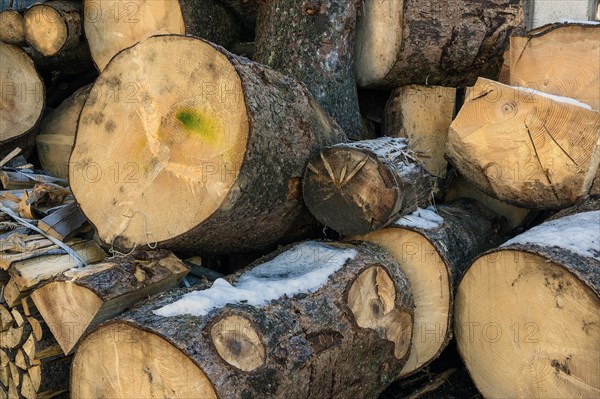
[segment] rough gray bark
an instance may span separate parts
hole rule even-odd
[[[214,43],[224,46],[228,49],[239,41],[241,32],[241,24],[232,14],[229,10],[222,5],[216,0],[179,0],[187,34],[200,37]]]
[[[360,116],[357,91],[354,76],[354,42],[356,17],[360,4],[360,0],[340,1],[331,0],[302,2],[295,0],[270,0],[261,3],[257,20],[255,60],[282,72],[294,76],[307,85],[310,91],[328,114],[337,122],[351,139],[363,138],[364,127]]]
[[[403,11],[402,42],[394,64],[384,78],[376,81],[362,80],[359,73],[358,82],[361,87],[382,87],[393,88],[409,84],[433,85],[459,87],[472,85],[479,76],[495,79],[502,64],[504,48],[508,45],[510,36],[514,34],[522,33],[524,29],[524,19],[520,0],[464,0],[448,2],[440,2],[436,0],[404,0]]]
[[[242,20],[247,29],[253,30],[255,28],[259,5],[259,0],[218,0],[233,12],[236,16]]]
[[[181,315],[167,318],[155,315],[152,311],[177,300],[190,290],[180,290],[160,295],[90,334],[82,343],[75,357],[71,379],[73,395],[82,391],[79,385],[81,370],[87,366],[85,356],[93,356],[95,339],[104,331],[118,331],[121,326],[130,326],[158,335],[180,350],[200,367],[210,381],[219,398],[376,398],[383,389],[396,379],[408,355],[398,360],[394,355],[394,343],[381,338],[381,330],[358,327],[347,302],[349,288],[361,272],[374,267],[383,268],[395,287],[395,309],[412,314],[412,300],[407,280],[391,257],[372,244],[357,245],[331,244],[358,250],[358,254],[330,277],[327,283],[314,292],[276,299],[267,305],[258,307],[244,304],[233,304],[212,311],[206,316]],[[231,314],[250,320],[266,349],[264,364],[250,372],[243,372],[223,361],[216,352],[210,338],[210,328]],[[98,380],[91,389],[103,389],[109,385]],[[243,272],[227,279],[234,283]],[[256,264],[266,261],[278,254],[273,254],[260,260]]]
[[[310,160],[303,183],[303,195],[308,208],[320,222],[342,234],[349,235],[364,234],[387,225],[401,216],[411,213],[418,207],[430,203],[433,187],[433,179],[426,171],[408,148],[404,138],[380,138],[379,139],[335,145],[324,149]]]

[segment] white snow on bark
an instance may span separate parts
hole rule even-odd
[[[174,302],[154,311],[156,315],[167,317],[173,317],[185,314],[200,316],[208,314],[211,310],[221,308],[228,304],[245,303],[255,306],[265,305],[272,301],[285,295],[289,297],[301,293],[314,292],[326,283],[329,277],[357,255],[357,250],[349,248],[339,248],[320,242],[309,241],[296,245],[287,251],[241,275],[239,279],[232,285],[224,279],[217,279],[209,289],[191,292]]]
[[[585,212],[568,216],[541,224],[514,238],[501,245],[506,246],[513,244],[532,244],[550,247],[558,247],[573,252],[582,256],[600,260],[600,211],[594,211],[590,212]]]
[[[396,220],[393,225],[397,226],[418,228],[426,230],[439,228],[443,225],[444,221],[443,217],[440,216],[432,206],[425,209],[419,208],[411,214],[403,216]]]

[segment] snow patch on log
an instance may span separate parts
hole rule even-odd
[[[514,244],[533,244],[551,247],[557,247],[568,250],[579,255],[600,260],[600,211],[591,211],[568,216],[555,220],[543,223],[512,239],[503,244],[502,247],[508,246]]]
[[[593,108],[589,105],[568,97],[560,96],[542,92],[531,88],[521,87],[517,87],[519,91],[523,91],[530,94],[537,95],[548,98],[554,101],[565,103],[581,107],[587,109],[592,110]]]
[[[419,208],[414,212],[412,214],[406,215],[396,220],[392,225],[406,227],[417,228],[426,230],[439,228],[443,225],[444,221],[443,217],[438,214],[433,206],[431,206],[425,209]]]
[[[167,317],[174,317],[185,314],[197,316],[204,316],[212,310],[220,308],[228,304],[244,303],[256,306],[266,305],[271,301],[279,298],[284,295],[291,296],[301,293],[314,292],[326,283],[330,275],[342,268],[347,261],[354,258],[358,252],[354,249],[338,248],[322,243],[309,241],[297,245],[287,251],[241,275],[239,279],[233,285],[224,279],[217,279],[208,290],[195,291],[185,295],[179,300],[154,311],[156,315]]]

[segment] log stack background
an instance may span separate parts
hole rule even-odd
[[[108,2],[93,0],[1,1],[0,20],[0,398],[101,397],[393,398],[464,397],[600,397],[600,165],[600,22],[574,21],[541,26],[534,21],[547,11],[522,0],[454,1],[444,5],[434,1],[142,0]],[[593,20],[597,3],[585,11]]]

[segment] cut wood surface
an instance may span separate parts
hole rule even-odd
[[[23,22],[23,18],[21,14],[14,10],[4,10],[0,12],[0,41],[8,44],[21,45],[24,41]]]
[[[518,397],[537,398],[557,397],[582,398],[598,397],[600,393],[600,353],[597,346],[600,341],[600,254],[598,244],[600,240],[600,210],[572,215],[544,223],[520,235],[476,260],[466,273],[459,287],[456,300],[454,327],[459,351],[477,387],[485,397],[494,398]]]
[[[116,56],[96,82],[81,114],[77,136],[71,158],[70,182],[73,193],[84,214],[96,228],[101,241],[126,249],[158,243],[159,247],[177,251],[203,253],[228,253],[260,250],[280,241],[299,237],[316,224],[302,202],[300,181],[309,157],[322,147],[346,140],[343,132],[329,120],[324,112],[302,84],[264,66],[233,55],[205,41],[190,37],[170,35],[149,38]],[[119,90],[131,84],[139,88],[134,97],[140,101],[116,103],[108,97],[94,95],[115,87]],[[174,64],[173,57],[179,57],[182,61]]]
[[[63,51],[69,51],[78,46],[82,45],[83,26],[82,6],[80,1],[70,0],[58,0],[47,2],[43,4],[37,4],[28,9],[23,16],[23,22],[25,38],[28,44],[45,56],[53,56]]]
[[[354,74],[354,61],[355,23],[361,0],[348,0],[344,1],[330,0],[304,2],[296,0],[275,0],[261,3],[258,15],[256,33],[256,52],[253,59],[282,72],[296,77],[305,84],[323,108],[342,128],[351,140],[364,138]]]
[[[93,59],[99,71],[103,70],[111,59],[122,50],[127,48],[150,36],[163,34],[185,34],[197,36],[227,47],[239,41],[240,27],[237,21],[230,11],[216,0],[182,0],[178,1],[162,0],[117,0],[110,2],[99,0],[84,0],[85,24],[85,32]],[[173,61],[172,57],[167,57],[167,61]]]
[[[211,398],[257,397],[266,398],[374,398],[392,381],[396,379],[408,356],[412,334],[412,302],[408,281],[391,257],[375,246],[305,242],[269,256],[247,270],[225,280],[217,280],[209,290],[192,292],[180,290],[165,294],[102,326],[82,341],[75,356],[71,377],[71,392],[74,397],[98,396],[132,398],[192,397]]]
[[[498,200],[490,196],[476,188],[463,177],[459,175],[453,179],[445,196],[443,201],[451,201],[463,198],[470,198],[479,202],[483,205],[506,219],[511,229],[518,227],[526,218],[529,214],[530,210],[514,206]]]
[[[549,25],[537,29],[523,36],[513,36],[510,40],[508,72],[502,83],[526,87],[546,93],[572,98],[589,105],[596,110],[600,110],[600,49],[600,24],[566,23]]]
[[[401,216],[412,212],[420,205],[426,205],[431,201],[432,180],[414,154],[407,146],[405,138],[380,138],[373,140],[361,141],[327,147],[313,157],[308,164],[303,183],[303,191],[304,199],[310,211],[320,222],[342,234],[364,234],[387,225]]]
[[[178,258],[166,251],[139,252],[125,258],[111,258],[104,262],[77,269],[67,271],[34,291],[31,296],[37,308],[66,354],[70,353],[83,334],[99,324],[119,314],[137,302],[156,293],[176,287],[189,270]]]
[[[18,47],[0,42],[0,85],[2,89],[0,100],[0,159],[20,145],[27,143],[25,136],[36,128],[43,112],[45,96],[43,83],[31,59],[23,50]]]
[[[452,313],[455,292],[462,275],[475,257],[498,244],[501,240],[504,226],[499,221],[499,216],[472,200],[460,200],[437,206],[436,210],[422,210],[401,218],[386,228],[361,236],[356,236],[348,239],[369,241],[380,246],[393,256],[402,270],[408,277],[415,304],[414,335],[410,356],[400,375],[407,376],[424,367],[439,356],[452,337]]]
[[[502,56],[511,34],[520,33],[524,30],[524,20],[520,0],[492,0],[483,2],[478,0],[463,0],[444,3],[434,0],[414,0],[392,1],[368,0],[364,2],[361,16],[358,21],[356,51],[356,77],[360,87],[381,87],[394,88],[409,84],[455,86],[472,85],[479,76],[496,78],[502,62]]]
[[[408,143],[412,150],[416,152],[428,172],[432,175],[438,177],[445,177],[447,168],[447,162],[444,156],[448,131],[454,115],[456,100],[456,89],[438,86],[409,85],[394,89],[386,105],[383,131],[384,135],[394,137],[404,137],[408,139]]]
[[[478,188],[497,199],[519,207],[537,209],[567,207],[588,194],[600,162],[600,113],[579,102],[526,89],[506,85],[480,78],[474,88],[469,91],[468,98],[450,128],[447,145],[447,155],[462,175]]]
[[[78,119],[84,104],[91,90],[92,84],[83,87],[78,90],[71,96],[60,104],[60,106],[46,115],[42,120],[40,124],[40,131],[36,138],[37,149],[39,158],[43,169],[54,176],[62,178],[68,178],[68,166],[70,155],[75,138]]]

